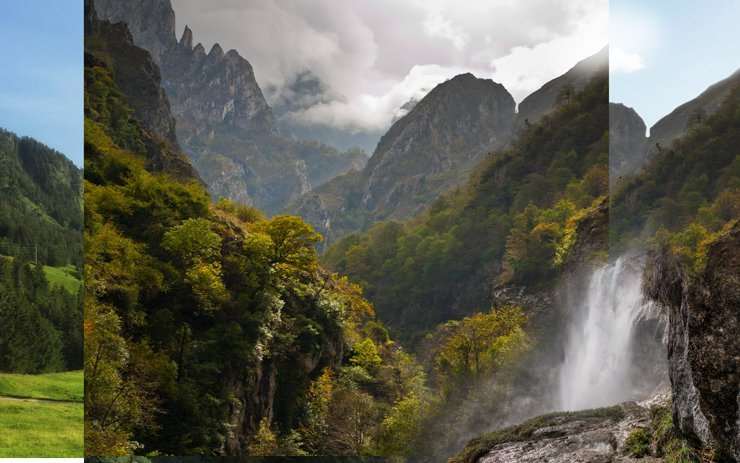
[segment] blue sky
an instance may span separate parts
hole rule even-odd
[[[30,136],[65,154],[78,165],[82,165],[83,153],[83,0],[24,0],[3,2],[3,11],[0,17],[0,56],[3,67],[0,77],[0,126],[21,135]]]
[[[635,0],[610,0],[610,58],[611,62],[610,99],[634,108],[644,119],[648,128],[680,104],[695,97],[713,83],[727,77],[740,67],[740,42],[737,31],[740,14],[740,0],[709,0],[701,2],[685,0],[664,0],[647,2]]]

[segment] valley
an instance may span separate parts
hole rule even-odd
[[[736,355],[738,171],[738,85],[736,73],[664,117],[649,132],[635,109],[609,101],[608,48],[582,60],[517,102],[503,84],[465,72],[437,84],[390,125],[370,157],[284,136],[247,60],[234,50],[195,45],[190,27],[175,39],[175,12],[169,1],[137,2],[130,8],[100,0],[86,3],[86,263],[86,450],[89,455],[148,453],[244,456],[377,455],[407,461],[497,462],[532,461],[729,461],[737,455]]]

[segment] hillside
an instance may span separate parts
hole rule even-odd
[[[35,260],[51,266],[62,266],[70,264],[80,267],[82,259],[81,251],[82,209],[81,190],[82,186],[81,171],[63,155],[30,138],[17,136],[0,128],[0,190],[3,200],[0,206],[0,255],[17,256],[30,260]]]
[[[0,321],[3,333],[0,337],[0,372],[36,373],[81,368],[82,346],[82,335],[81,331],[82,307],[78,292],[82,263],[82,186],[81,171],[63,155],[30,138],[21,138],[9,132],[0,130],[0,188],[4,200],[0,204]]]
[[[40,375],[17,375],[0,373],[0,426],[4,430],[0,435],[0,458],[9,458],[78,457],[83,454],[83,408],[82,399],[83,375],[81,370],[71,372]]]
[[[555,112],[525,130],[509,149],[492,153],[475,168],[476,173],[466,184],[436,200],[426,212],[406,223],[389,221],[376,224],[366,233],[351,235],[338,242],[326,253],[325,262],[333,269],[362,284],[382,320],[407,340],[447,320],[460,318],[489,305],[492,288],[499,283],[523,284],[529,286],[545,284],[556,269],[556,253],[572,218],[606,192],[608,178],[606,168],[608,115],[606,78],[602,75]]]
[[[692,131],[695,125],[701,125],[711,116],[721,109],[726,99],[730,97],[740,83],[740,69],[728,77],[710,86],[695,98],[679,106],[650,127],[648,137],[645,132],[645,124],[635,111],[618,103],[612,103],[611,123],[612,141],[610,153],[612,184],[617,185],[637,174],[655,157],[672,148],[673,143]]]
[[[163,142],[162,134],[153,129],[139,106],[151,104],[118,84],[123,76],[133,76],[147,84],[138,90],[152,92],[160,86],[156,65],[149,53],[135,46],[125,25],[99,20],[88,1],[86,22],[85,195],[86,212],[85,389],[86,454],[92,455],[164,454],[241,455],[353,455],[400,450],[384,447],[383,435],[392,435],[401,424],[384,419],[399,412],[394,404],[414,397],[423,387],[423,374],[412,359],[390,339],[357,286],[320,268],[314,246],[321,237],[297,217],[278,216],[268,220],[256,209],[226,200],[212,202],[196,176],[161,168],[153,159],[184,159],[176,144]],[[157,109],[164,117],[169,115],[165,97]]]
[[[739,216],[740,166],[740,155],[737,148],[740,144],[740,122],[738,108],[740,104],[740,83],[736,83],[712,114],[692,125],[683,137],[674,140],[671,145],[658,151],[638,175],[626,178],[613,195],[610,233],[612,246],[616,249],[623,249],[651,238],[661,227],[673,232],[693,227],[694,231],[702,229],[706,232],[717,231],[728,221]]]

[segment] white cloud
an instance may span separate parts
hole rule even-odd
[[[343,98],[321,103],[294,117],[305,122],[371,130],[386,128],[400,105],[456,74],[468,72],[502,82],[518,100],[604,45],[608,36],[607,0],[530,0],[523,2],[512,0],[347,0],[222,0],[216,3],[197,0],[173,0],[179,31],[188,23],[194,31],[194,40],[203,42],[206,48],[217,41],[226,49],[235,48],[252,63],[260,86],[280,90],[300,72],[309,70]]]
[[[610,73],[632,73],[643,69],[649,65],[651,54],[659,47],[661,38],[661,25],[657,16],[645,5],[640,6],[633,4],[618,3],[610,11],[609,33],[610,49]]]
[[[645,66],[642,56],[637,53],[633,53],[627,52],[618,47],[614,46],[610,49],[610,72],[615,73],[630,73],[638,71],[644,68]]]

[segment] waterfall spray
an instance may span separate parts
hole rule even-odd
[[[565,350],[565,359],[560,374],[560,407],[565,410],[575,410],[610,405],[635,398],[634,386],[631,382],[632,347],[635,324],[648,309],[643,300],[641,289],[641,273],[626,263],[624,258],[619,258],[616,262],[601,267],[592,274],[586,296],[574,316]]]

